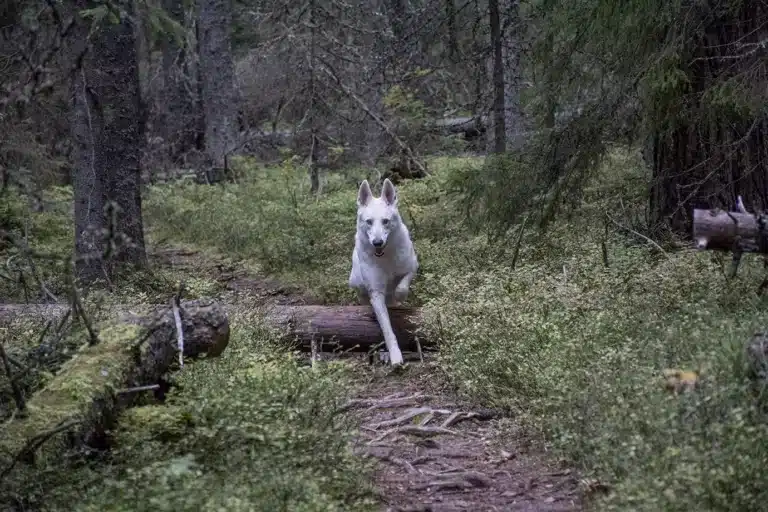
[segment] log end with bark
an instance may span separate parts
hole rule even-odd
[[[170,307],[155,307],[152,315],[124,314],[116,321],[99,328],[100,343],[86,346],[60,369],[43,388],[28,400],[26,415],[18,414],[4,426],[0,450],[12,458],[0,461],[0,481],[18,464],[30,464],[61,456],[68,449],[101,449],[108,446],[109,431],[120,411],[132,405],[142,393],[141,387],[152,389],[178,360],[176,323]],[[229,342],[229,325],[227,317],[220,305],[209,300],[183,301],[180,309],[183,328],[185,358],[220,355]]]
[[[383,334],[370,306],[276,306],[268,310],[266,314],[268,322],[283,331],[283,339],[303,351],[310,351],[313,341],[319,344],[320,350],[331,351],[366,352],[383,344]],[[418,338],[417,331],[421,317],[421,310],[416,308],[394,307],[389,309],[390,320],[402,351],[418,351],[417,340],[423,350],[432,348],[428,341]]]

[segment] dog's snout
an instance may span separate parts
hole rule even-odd
[[[379,248],[383,246],[384,245],[384,241],[381,239],[377,238],[372,241],[372,245],[377,248]]]

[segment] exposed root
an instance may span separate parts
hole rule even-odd
[[[454,475],[453,478],[442,480],[435,480],[419,486],[415,489],[422,490],[461,490],[471,488],[484,488],[492,485],[492,480],[484,474],[474,471],[469,471],[458,475]]]
[[[449,414],[451,411],[441,410],[435,410],[429,407],[421,407],[419,408],[412,409],[400,416],[391,420],[381,421],[381,422],[366,426],[366,429],[377,430],[383,427],[392,427],[402,425],[423,414],[432,415],[436,413],[443,414]],[[423,427],[424,423],[420,423]]]
[[[434,427],[411,425],[397,427],[386,431],[379,436],[368,443],[370,445],[374,443],[379,442],[391,435],[396,433],[401,434],[409,434],[421,437],[430,437],[441,434],[460,435],[460,433],[456,431],[441,427]]]
[[[386,427],[392,427],[406,424],[418,416],[425,415],[418,423],[419,426],[424,427],[434,419],[436,415],[448,415],[448,417],[440,426],[440,428],[447,429],[460,422],[470,419],[478,419],[482,420],[489,419],[493,416],[487,414],[472,412],[454,412],[444,409],[435,409],[428,407],[421,407],[412,409],[394,419],[383,421],[362,427],[368,430],[376,430]]]
[[[388,462],[400,466],[405,467],[409,473],[416,473],[420,472],[414,467],[414,465],[406,460],[393,456],[389,454],[379,454],[371,453],[370,456],[374,457],[384,462]]]
[[[366,408],[366,413],[378,409],[395,408],[407,406],[411,405],[431,399],[432,395],[426,395],[418,393],[410,396],[396,396],[386,397],[382,399],[353,399],[348,401],[342,409],[344,411],[351,409]],[[398,395],[399,393],[394,394]]]

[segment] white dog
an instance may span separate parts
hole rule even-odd
[[[411,282],[418,269],[417,257],[407,228],[400,216],[397,207],[397,194],[394,186],[389,179],[385,179],[380,198],[373,197],[368,181],[364,180],[360,186],[358,194],[357,231],[354,250],[352,256],[352,268],[349,280],[349,287],[358,289],[358,296],[361,303],[371,305],[383,333],[392,366],[403,365],[403,358],[395,335],[392,329],[387,307],[398,305],[407,298]]]

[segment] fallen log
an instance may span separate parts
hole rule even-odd
[[[283,330],[283,339],[303,351],[310,351],[313,340],[317,343],[320,351],[335,351],[366,352],[380,344],[383,346],[383,334],[370,306],[318,306],[314,305],[292,306],[280,306],[269,308],[266,313],[266,318],[269,323]],[[420,309],[400,307],[389,308],[390,320],[402,351],[418,351],[416,333],[421,317]],[[426,340],[418,339],[422,349],[427,350],[433,347]]]
[[[764,253],[768,252],[768,244],[760,244],[760,238],[768,233],[768,226],[761,228],[760,222],[757,216],[744,212],[731,212],[720,210],[694,209],[693,230],[693,237],[699,250],[715,250],[730,251],[737,249],[743,252],[759,252]]]
[[[125,313],[116,321],[98,326],[99,344],[87,345],[61,367],[45,386],[28,400],[26,414],[18,413],[4,425],[0,445],[0,482],[10,474],[15,478],[30,477],[13,471],[20,463],[25,467],[59,457],[69,448],[91,449],[104,447],[108,442],[109,430],[120,411],[133,404],[145,389],[154,389],[177,359],[176,322],[170,307],[156,308],[148,314]],[[184,341],[184,357],[194,358],[204,355],[211,357],[220,355],[229,342],[229,323],[224,310],[216,303],[209,300],[182,301],[180,314]]]
[[[318,341],[320,351],[335,351],[366,352],[383,341],[383,334],[370,306],[338,306],[304,305],[299,306],[275,305],[266,309],[265,316],[267,323],[283,331],[283,339],[301,350],[309,351],[313,340]],[[393,307],[389,309],[390,319],[401,349],[407,351],[417,351],[416,331],[421,319],[421,311],[416,308]],[[47,320],[65,315],[68,306],[60,305],[20,305],[0,305],[0,320],[22,315]],[[428,340],[419,339],[422,350],[428,350],[433,347]],[[122,312],[119,317],[129,319],[132,315]],[[116,309],[124,311],[127,307]]]

